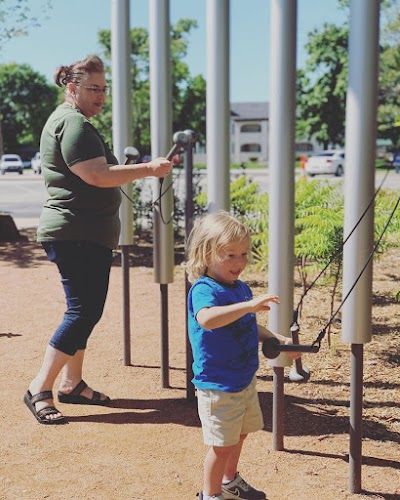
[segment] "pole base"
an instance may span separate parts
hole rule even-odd
[[[294,365],[291,369],[289,373],[289,379],[293,382],[301,383],[302,382],[307,382],[310,378],[310,372],[308,368],[303,366],[300,370],[298,370],[296,365]]]

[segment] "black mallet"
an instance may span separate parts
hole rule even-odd
[[[137,162],[140,155],[138,150],[134,147],[130,146],[127,146],[124,150],[124,154],[126,157],[125,165],[135,164]]]

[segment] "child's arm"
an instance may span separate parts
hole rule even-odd
[[[206,307],[202,309],[197,313],[196,318],[200,325],[204,328],[209,330],[225,326],[235,321],[248,313],[256,313],[260,311],[265,311],[270,309],[268,302],[279,303],[279,298],[275,295],[263,295],[248,301],[240,302],[236,304],[232,304],[224,306],[220,306]]]
[[[293,344],[293,342],[291,338],[275,333],[271,332],[270,330],[263,326],[264,325],[257,324],[258,330],[259,341],[262,342],[266,339],[274,337],[276,338],[282,343],[286,345]],[[301,353],[295,352],[286,352],[286,353],[289,357],[293,359],[297,359],[301,357]]]

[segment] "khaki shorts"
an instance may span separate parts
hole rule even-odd
[[[197,390],[198,406],[199,415],[202,425],[204,444],[211,446],[231,446],[238,443],[241,435],[243,435],[261,430],[264,426],[262,413],[256,388],[256,378],[254,378],[250,385],[242,391],[236,393],[213,390]]]

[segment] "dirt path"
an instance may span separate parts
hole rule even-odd
[[[0,384],[2,397],[0,423],[0,498],[8,500],[104,500],[192,500],[201,487],[204,447],[195,406],[185,400],[184,286],[182,269],[177,266],[175,282],[169,286],[170,370],[170,389],[160,389],[159,288],[153,281],[152,269],[148,267],[149,249],[142,248],[134,258],[131,273],[132,366],[123,366],[121,272],[117,259],[112,271],[110,291],[104,315],[91,340],[87,357],[85,379],[96,389],[108,393],[114,400],[110,407],[89,407],[58,404],[69,420],[69,426],[45,427],[37,423],[21,401],[28,384],[38,370],[45,347],[64,310],[64,301],[55,266],[47,262],[43,252],[33,240],[33,232],[27,232],[30,241],[0,244]],[[306,384],[285,383],[285,451],[273,452],[271,426],[272,398],[272,370],[263,358],[258,376],[258,387],[265,419],[265,429],[248,439],[242,457],[241,473],[251,482],[268,492],[268,498],[276,500],[400,499],[400,387],[399,376],[400,346],[399,305],[394,302],[394,288],[399,284],[400,252],[392,251],[374,266],[374,340],[365,346],[364,435],[363,446],[362,495],[350,495],[348,488],[348,426],[350,380],[349,347],[341,342],[337,323],[332,338],[332,349],[324,342],[320,355],[306,355],[302,361],[311,371],[311,380]],[[320,289],[308,300],[303,320],[304,344],[314,338],[327,313],[326,305],[328,298],[326,290]],[[256,293],[265,287],[265,276],[247,275]]]

